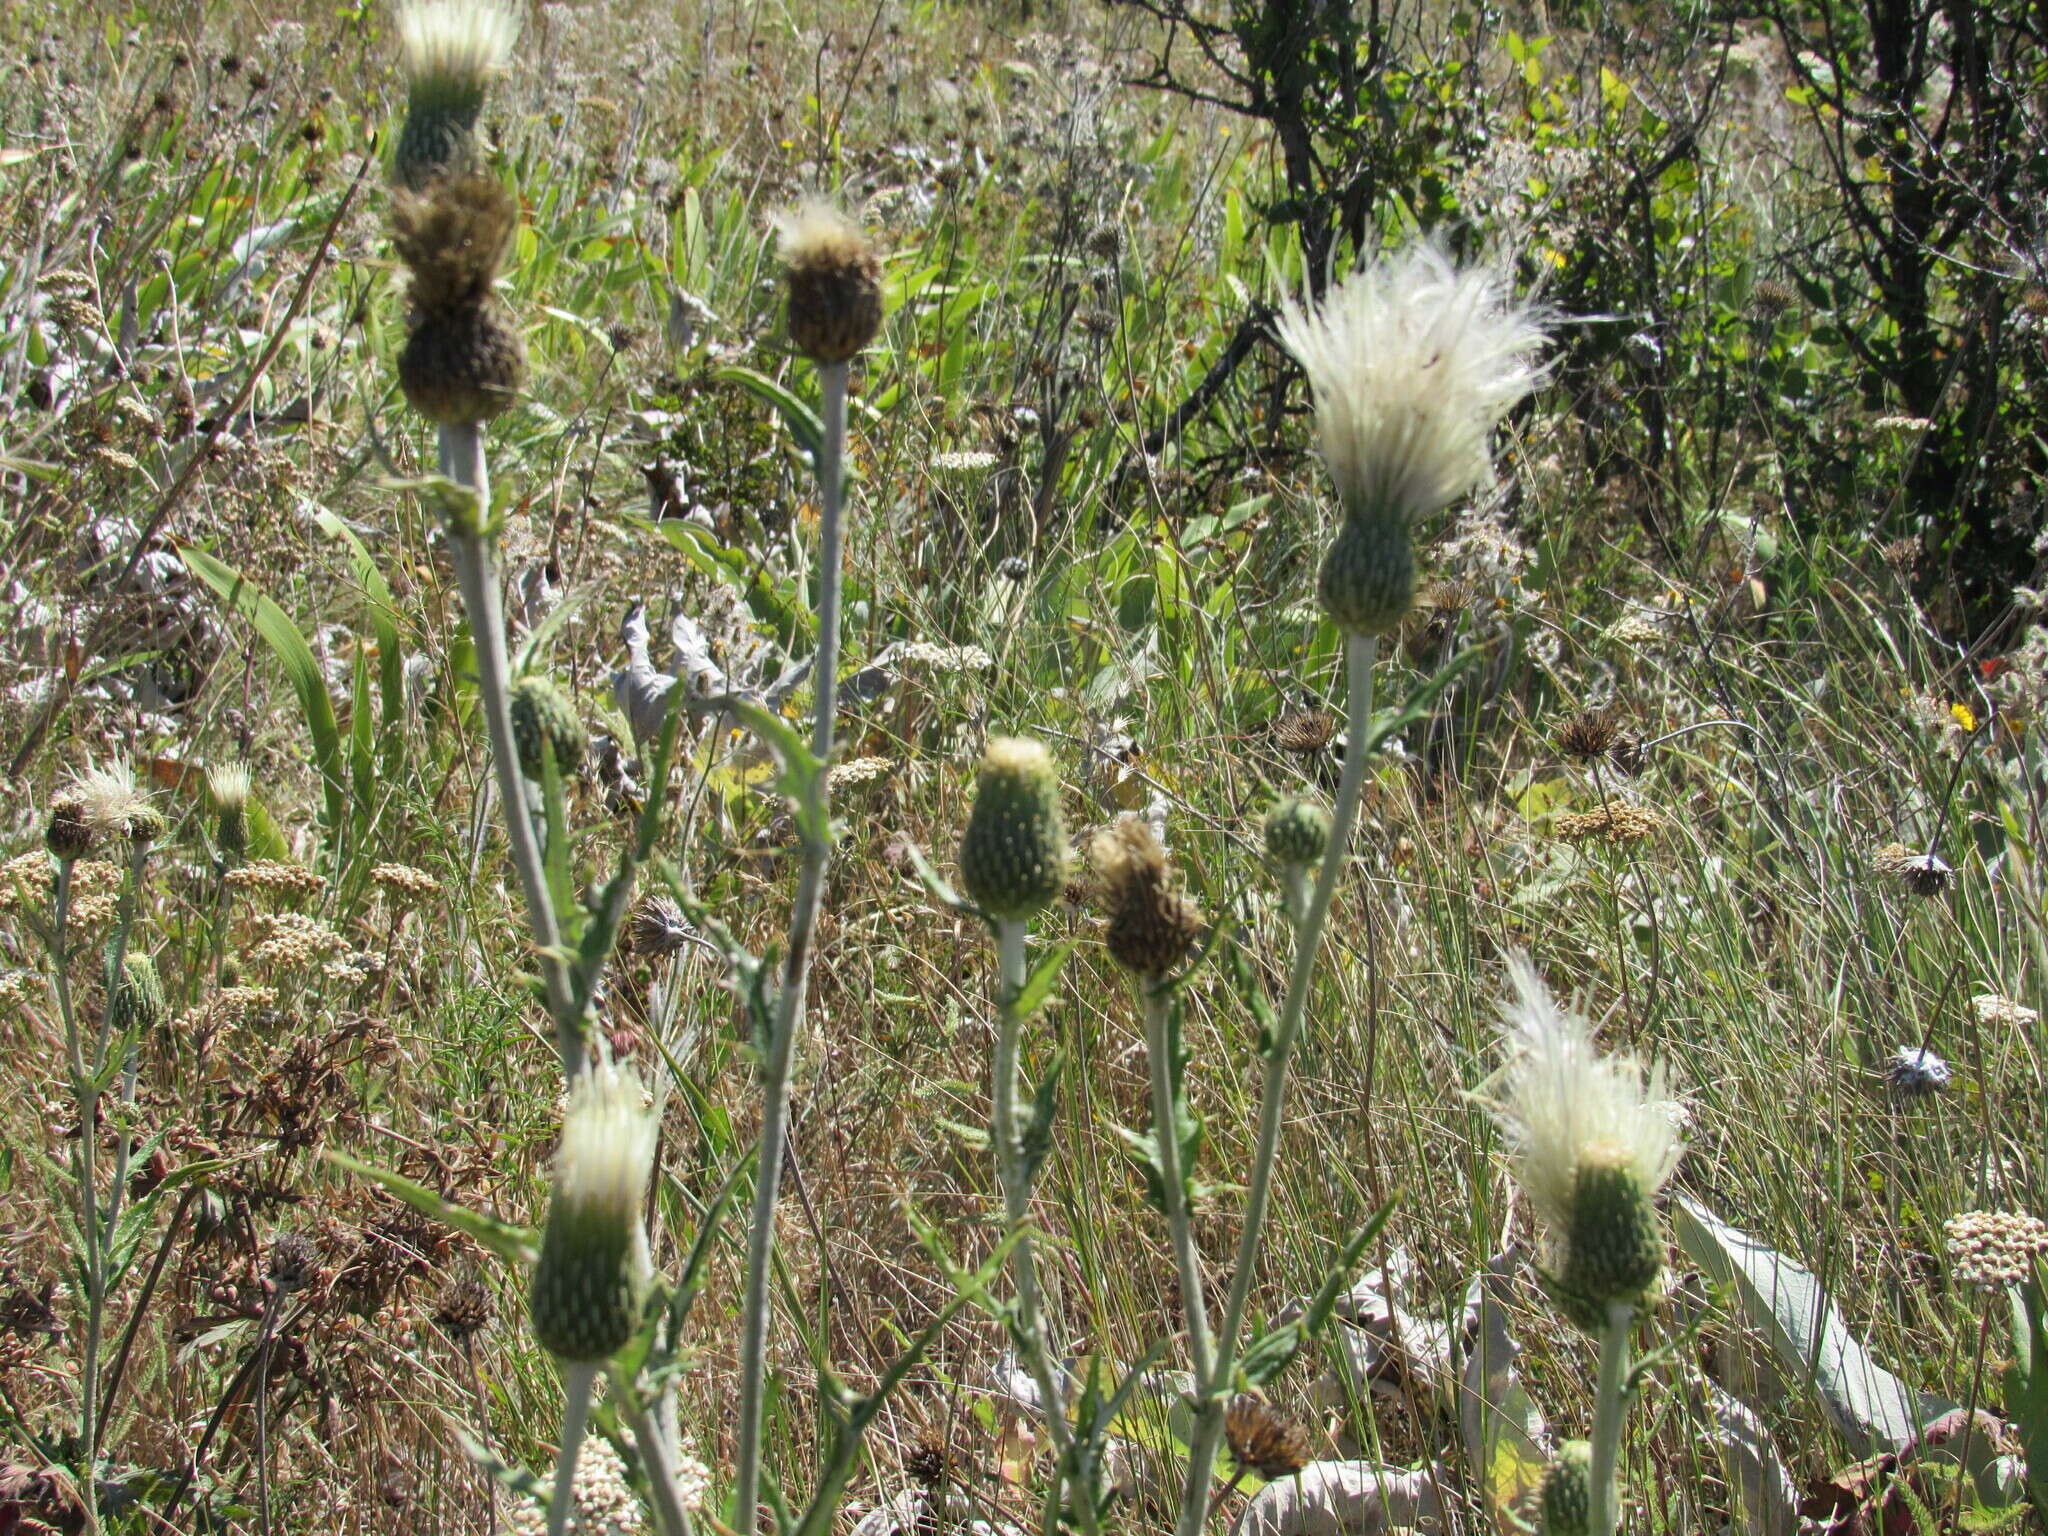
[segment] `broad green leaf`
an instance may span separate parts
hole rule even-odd
[[[407,1205],[464,1233],[501,1258],[524,1265],[531,1265],[538,1257],[539,1232],[470,1210],[401,1175],[333,1150],[323,1151],[324,1160],[375,1181]]]

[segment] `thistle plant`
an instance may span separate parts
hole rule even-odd
[[[1618,1517],[1616,1466],[1629,1393],[1630,1345],[1636,1313],[1651,1300],[1663,1270],[1665,1245],[1653,1199],[1674,1171],[1682,1149],[1679,1105],[1667,1097],[1660,1071],[1647,1075],[1628,1057],[1600,1055],[1585,1020],[1559,1007],[1526,958],[1515,955],[1508,964],[1515,995],[1505,1011],[1507,1048],[1506,1095],[1498,1114],[1511,1149],[1513,1174],[1545,1231],[1542,1277],[1546,1291],[1564,1316],[1598,1338],[1598,1383],[1585,1472],[1585,1530],[1592,1536],[1612,1536]]]
[[[563,1365],[566,1401],[549,1522],[549,1536],[560,1536],[568,1529],[577,1463],[596,1374],[627,1343],[637,1329],[650,1278],[648,1243],[642,1215],[655,1147],[657,1118],[643,1106],[640,1080],[629,1071],[609,1064],[582,1073],[573,1084],[554,1166],[552,1192],[540,1251],[531,1279],[529,1306],[535,1336]]]
[[[791,780],[797,786],[800,865],[779,989],[768,1020],[761,1064],[763,1106],[741,1323],[739,1420],[733,1497],[736,1529],[748,1534],[756,1529],[775,1215],[785,1157],[793,1052],[802,1027],[815,930],[832,848],[827,764],[832,753],[837,702],[843,551],[842,507],[848,364],[873,339],[883,319],[879,260],[858,226],[823,201],[811,201],[775,222],[786,274],[788,333],[795,348],[816,366],[820,383],[822,432],[815,466],[821,498],[813,717],[807,766]]]
[[[1334,287],[1319,306],[1290,297],[1279,306],[1279,341],[1307,373],[1319,447],[1337,496],[1343,521],[1318,573],[1319,604],[1345,637],[1348,738],[1320,872],[1305,900],[1296,901],[1296,945],[1282,1008],[1265,1055],[1258,1130],[1231,1280],[1207,1369],[1198,1367],[1197,1419],[1176,1536],[1197,1536],[1206,1522],[1208,1496],[1271,1192],[1290,1062],[1309,1002],[1323,928],[1341,875],[1373,741],[1372,687],[1380,637],[1394,629],[1413,605],[1416,585],[1414,527],[1491,476],[1490,436],[1504,416],[1541,382],[1545,321],[1540,311],[1513,302],[1504,270],[1485,264],[1460,268],[1434,246],[1423,242],[1364,267]]]
[[[1041,744],[1017,738],[990,739],[979,769],[976,795],[958,858],[964,886],[990,924],[998,943],[997,1032],[992,1071],[992,1138],[1008,1227],[1017,1233],[1010,1264],[1016,1295],[1013,1331],[1021,1357],[1039,1392],[1049,1430],[1064,1465],[1073,1444],[1060,1382],[1045,1332],[1033,1244],[1023,1226],[1051,1127],[1036,1118],[1027,1133],[1018,1116],[1020,1037],[1026,1015],[1028,923],[1063,891],[1067,845],[1056,766]],[[1092,1527],[1092,1507],[1082,1519]]]

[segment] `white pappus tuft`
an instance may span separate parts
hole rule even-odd
[[[1336,285],[1317,306],[1291,295],[1280,304],[1276,328],[1283,345],[1309,375],[1321,451],[1347,512],[1392,512],[1411,520],[1447,505],[1488,476],[1488,437],[1505,413],[1540,385],[1546,370],[1537,358],[1547,338],[1547,315],[1538,307],[1513,302],[1506,271],[1491,264],[1457,267],[1441,249],[1426,240],[1361,268]]]
[[[1515,995],[1504,1008],[1504,1031],[1510,1056],[1506,1069],[1506,1100],[1497,1114],[1513,1150],[1515,1176],[1539,1217],[1555,1233],[1569,1228],[1579,1166],[1587,1151],[1597,1149],[1608,1166],[1629,1170],[1647,1198],[1669,1180],[1682,1151],[1683,1107],[1667,1095],[1662,1069],[1654,1068],[1646,1075],[1631,1056],[1603,1056],[1593,1043],[1589,1022],[1559,1006],[1525,954],[1510,955],[1507,964]]]
[[[401,67],[412,89],[465,95],[480,93],[489,76],[502,67],[509,58],[520,31],[516,10],[499,0],[410,0],[400,8],[397,16]]]

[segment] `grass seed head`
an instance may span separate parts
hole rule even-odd
[[[818,364],[843,364],[864,349],[878,332],[883,316],[880,261],[860,227],[827,201],[814,198],[773,220],[786,270],[789,336],[797,350]]]
[[[1049,905],[1065,888],[1068,843],[1055,764],[1043,746],[1032,740],[998,737],[989,740],[979,769],[975,799],[958,857],[963,881],[972,900],[998,919],[1022,921]]]
[[[1108,913],[1107,944],[1113,960],[1139,976],[1155,982],[1169,975],[1185,961],[1206,926],[1195,904],[1170,889],[1166,856],[1149,826],[1135,817],[1125,817],[1095,836],[1088,851]]]
[[[637,1325],[650,1264],[641,1208],[653,1157],[657,1119],[645,1106],[639,1078],[623,1067],[607,1065],[583,1072],[572,1089],[555,1162],[553,1188],[539,1259],[532,1277],[529,1302],[535,1336],[558,1358],[575,1364],[607,1360],[630,1338]]]

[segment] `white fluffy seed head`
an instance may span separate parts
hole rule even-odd
[[[1515,1176],[1538,1216],[1554,1236],[1569,1229],[1579,1165],[1590,1152],[1608,1167],[1630,1171],[1646,1197],[1652,1197],[1672,1175],[1682,1150],[1683,1108],[1667,1094],[1661,1068],[1647,1074],[1631,1056],[1603,1056],[1594,1044],[1587,1020],[1559,1006],[1525,954],[1510,955],[1508,969],[1514,992],[1503,1011],[1507,1062],[1505,1101],[1496,1112],[1512,1149]]]
[[[566,1215],[607,1217],[637,1222],[653,1158],[659,1121],[645,1103],[645,1093],[636,1073],[610,1063],[584,1071],[571,1090],[554,1168],[553,1199]]]
[[[127,836],[137,817],[151,814],[147,799],[138,787],[129,761],[125,757],[114,759],[102,766],[85,770],[73,776],[69,795],[78,805],[88,825],[101,837]]]
[[[1335,286],[1318,306],[1291,295],[1280,306],[1276,327],[1282,343],[1309,376],[1322,455],[1348,513],[1391,512],[1410,521],[1446,506],[1490,474],[1488,438],[1505,413],[1537,387],[1546,372],[1538,357],[1547,339],[1547,315],[1538,307],[1513,302],[1507,272],[1489,263],[1459,268],[1434,243],[1422,242],[1363,267]]]
[[[428,98],[479,96],[490,76],[506,64],[519,33],[518,13],[502,0],[408,0],[397,11],[401,67],[414,94]]]
[[[245,808],[251,795],[253,783],[251,768],[245,762],[234,762],[208,768],[206,779],[209,792],[219,811],[239,811]]]

